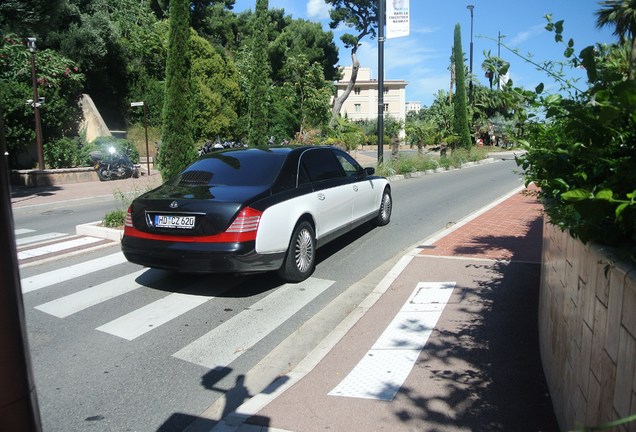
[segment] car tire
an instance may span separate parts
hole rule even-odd
[[[294,230],[282,267],[278,270],[278,274],[285,282],[300,282],[308,278],[313,272],[315,268],[316,244],[314,229],[312,225],[307,221],[303,221],[298,224]]]
[[[390,221],[392,210],[392,198],[390,190],[386,188],[383,193],[381,201],[380,206],[376,220],[376,225],[381,226],[387,225]]]

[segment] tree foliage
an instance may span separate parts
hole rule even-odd
[[[572,67],[583,66],[587,72],[588,88],[582,91],[573,92],[573,97],[560,94],[542,96],[543,85],[536,87],[537,102],[544,109],[546,121],[534,123],[527,154],[519,158],[518,163],[524,168],[528,182],[533,181],[539,186],[550,222],[569,231],[571,235],[585,242],[591,240],[605,244],[631,244],[632,259],[636,259],[634,244],[636,240],[636,172],[633,168],[636,163],[636,82],[617,72],[623,68],[616,64],[616,56],[607,55],[607,48],[598,45],[586,47],[574,56],[574,40],[566,42],[565,57]],[[548,21],[547,30],[554,32],[557,43],[563,41],[563,21],[552,22],[551,16],[547,16]],[[622,50],[622,46],[613,46],[609,51]]]
[[[466,88],[466,79],[464,57],[461,40],[461,28],[459,24],[456,24],[454,32],[453,61],[455,66],[456,80],[456,91],[453,99],[454,115],[454,130],[459,138],[459,146],[469,148],[472,144],[469,128],[468,119]]]
[[[190,47],[194,93],[193,98],[193,137],[195,142],[199,143],[219,137],[234,138],[234,133],[238,120],[237,107],[240,100],[240,91],[236,74],[236,69],[230,58],[225,58],[215,51],[209,43],[192,31],[190,39]]]
[[[293,18],[280,9],[266,9],[268,25],[253,27],[257,13],[249,10],[239,13],[233,12],[234,0],[189,1],[190,26],[200,38],[192,38],[195,52],[189,57],[192,64],[192,136],[195,142],[217,138],[247,141],[249,127],[250,81],[252,72],[263,72],[268,59],[274,64],[258,83],[270,82],[255,101],[274,100],[275,106],[266,113],[265,137],[275,135],[281,139],[290,137],[309,128],[321,129],[326,121],[325,110],[334,91],[330,84],[337,76],[338,51],[331,31],[323,31],[318,23]],[[72,77],[83,77],[73,96],[53,97],[52,88],[43,89],[48,102],[42,108],[45,144],[48,139],[63,143],[58,137],[80,134],[76,126],[78,107],[76,101],[79,93],[89,93],[110,129],[126,130],[143,123],[145,111],[149,128],[162,129],[166,87],[166,69],[170,25],[168,20],[175,12],[167,0],[137,1],[133,0],[34,0],[27,3],[7,0],[0,4],[0,29],[3,35],[10,35],[13,30],[20,45],[17,50],[27,55],[23,42],[26,36],[36,36],[38,41],[38,60],[54,52],[83,73],[73,72]],[[7,106],[3,112],[3,120],[10,128],[11,162],[14,167],[19,152],[27,153],[33,145],[33,111],[24,106],[24,100],[31,98],[29,69],[26,75],[11,76],[1,90]],[[255,64],[251,44],[255,30],[265,32],[259,40],[264,46],[265,58]],[[146,109],[130,108],[132,101],[144,101]],[[67,119],[51,121],[54,109],[56,115],[69,115]],[[38,70],[56,62],[38,62]],[[25,65],[11,60],[11,70]],[[43,70],[47,80],[53,75]],[[161,142],[158,133],[153,143]]]
[[[182,0],[170,0],[170,27],[166,68],[166,92],[163,118],[162,141],[158,156],[159,165],[163,178],[167,179],[177,174],[188,164],[192,162],[196,156],[192,134],[191,121],[192,116],[191,63],[189,48],[190,31],[189,22],[188,1]]]
[[[360,65],[357,55],[357,51],[363,38],[368,36],[372,39],[376,37],[378,17],[378,2],[373,0],[325,0],[326,3],[331,5],[330,16],[330,28],[334,29],[342,25],[355,30],[356,34],[346,33],[340,37],[346,48],[350,49],[352,64],[352,72],[347,86],[344,92],[334,100],[332,111],[332,119],[329,126],[335,125],[335,119],[340,115],[340,111],[344,103],[355,85]]]
[[[270,66],[268,56],[268,29],[269,25],[268,6],[268,0],[257,0],[255,15],[253,23],[253,31],[251,43],[251,57],[249,74],[248,119],[248,145],[252,146],[265,145],[268,140],[268,131],[269,127],[268,120],[270,100]]]
[[[33,95],[30,54],[26,48],[25,41],[14,34],[7,34],[0,42],[0,102],[3,106],[3,114],[10,166],[15,167],[25,166],[31,168],[32,159],[20,160],[20,154],[26,153],[35,139],[34,114],[33,107],[25,102],[33,99]],[[63,137],[77,135],[80,118],[80,110],[77,102],[84,83],[84,76],[74,62],[61,56],[53,50],[46,49],[37,52],[35,56],[38,91],[38,96],[44,98],[45,103],[40,106],[41,119],[45,149],[48,141],[53,141]]]
[[[621,43],[630,47],[629,52],[629,68],[628,79],[634,79],[636,72],[636,2],[632,0],[605,0],[598,3],[603,7],[596,12],[598,28],[608,26],[613,27],[613,33],[619,37]]]

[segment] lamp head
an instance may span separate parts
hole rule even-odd
[[[34,53],[36,50],[36,38],[34,37],[31,37],[27,38],[27,45],[29,52]]]
[[[472,16],[473,13],[474,5],[470,4],[468,6],[467,4],[467,9],[469,9]]]

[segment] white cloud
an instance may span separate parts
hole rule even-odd
[[[518,46],[530,39],[536,36],[545,32],[545,25],[535,25],[528,30],[520,32],[515,35],[511,38],[508,43],[504,38],[504,43],[509,46],[513,48]]]
[[[324,19],[329,19],[329,13],[330,7],[322,0],[308,0],[306,8],[307,12],[307,16],[311,18]]]

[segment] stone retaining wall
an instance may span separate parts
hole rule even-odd
[[[95,181],[99,180],[95,169],[91,167],[82,167],[80,168],[57,169],[51,170],[15,170],[11,171],[11,184],[19,186],[28,186],[35,187],[84,182],[91,181]]]
[[[609,250],[596,246],[585,245],[545,221],[544,228],[539,324],[541,356],[555,411],[561,430],[571,430],[576,427],[597,425],[628,416],[636,412],[636,276],[634,266],[623,262],[613,263]],[[617,430],[636,431],[636,422],[627,427]]]

